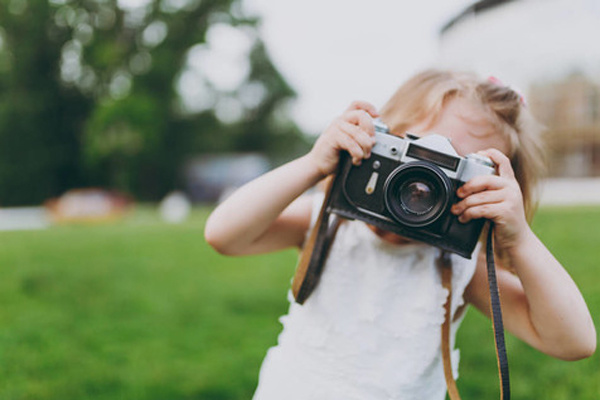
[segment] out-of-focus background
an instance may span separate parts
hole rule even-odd
[[[521,91],[533,113],[547,128],[544,139],[550,151],[550,175],[543,186],[540,211],[533,224],[535,231],[567,268],[581,288],[595,319],[600,311],[597,247],[600,237],[600,75],[600,3],[596,0],[431,0],[420,2],[313,0],[290,2],[265,0],[0,0],[0,399],[250,399],[256,384],[260,364],[268,347],[275,344],[296,259],[295,251],[240,258],[219,257],[203,240],[203,226],[214,205],[241,184],[307,151],[318,133],[354,99],[368,100],[380,108],[400,83],[422,68],[433,67],[474,70],[484,76],[494,76]],[[599,356],[575,363],[553,360],[508,336],[514,398],[600,399]],[[470,311],[457,338],[462,348],[460,390],[467,399],[497,397],[497,374],[490,322]]]

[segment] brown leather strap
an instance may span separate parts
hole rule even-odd
[[[447,386],[448,394],[451,400],[460,400],[460,395],[453,376],[451,360],[450,335],[450,329],[452,317],[451,312],[452,284],[451,285],[452,275],[452,264],[449,252],[442,251],[437,261],[438,268],[441,270],[442,280],[442,286],[448,290],[448,296],[444,306],[445,310],[445,317],[441,332],[441,345],[444,373]]]
[[[327,209],[333,184],[333,180],[330,177],[325,194],[325,198],[322,205],[315,225],[301,253],[295,275],[292,284],[292,292],[296,301],[301,304],[307,299],[315,288],[319,280],[331,244],[334,238],[340,223],[340,219],[335,215],[330,223],[330,215]]]

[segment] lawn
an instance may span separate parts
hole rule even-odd
[[[286,312],[286,294],[294,268],[296,253],[290,250],[271,255],[234,258],[220,257],[203,242],[202,230],[209,209],[197,208],[188,222],[178,225],[163,224],[153,208],[142,208],[120,223],[105,225],[53,227],[44,231],[0,232],[0,399],[143,399],[152,400],[203,399],[249,399],[255,387],[259,366],[267,348],[275,343],[280,326],[276,318]],[[542,209],[534,223],[535,230],[566,266],[579,284],[595,317],[600,313],[600,275],[597,269],[600,238],[600,208],[559,209]],[[600,399],[600,356],[574,363],[555,360],[536,352],[509,336],[508,347],[513,398],[518,399]],[[459,387],[464,399],[498,398],[498,382],[490,322],[474,311],[470,311],[459,334],[462,351]]]

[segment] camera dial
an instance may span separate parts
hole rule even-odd
[[[492,168],[495,168],[495,165],[492,160],[488,157],[476,153],[472,153],[466,156],[467,160],[469,160],[477,164],[485,166]]]

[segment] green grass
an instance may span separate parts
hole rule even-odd
[[[0,233],[0,399],[170,399],[249,399],[255,387],[259,368],[267,348],[275,344],[280,327],[277,318],[287,311],[286,297],[296,258],[295,250],[268,255],[234,258],[220,257],[204,243],[202,232],[208,209],[197,209],[190,220],[180,226],[161,223],[153,209],[144,208],[120,223],[107,225],[56,227],[41,231]],[[543,209],[535,221],[535,230],[569,270],[581,288],[595,317],[600,311],[600,275],[597,268],[600,238],[600,208],[579,209]],[[599,356],[575,363],[554,360],[509,337],[508,346],[513,397],[521,399],[600,399]],[[460,389],[464,399],[498,398],[498,381],[490,322],[474,311],[470,311],[458,336],[462,351]]]

